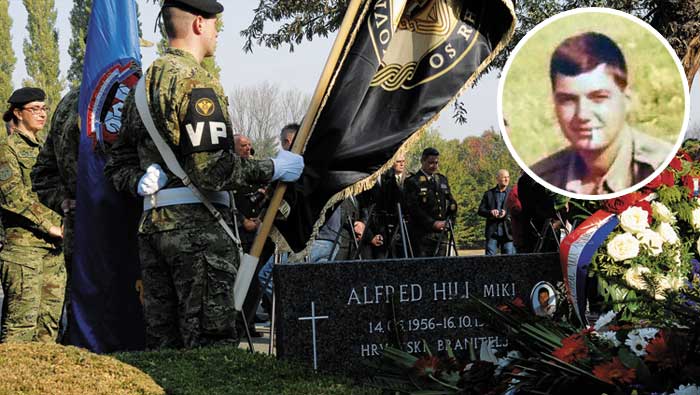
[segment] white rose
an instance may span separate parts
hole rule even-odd
[[[676,218],[669,208],[660,202],[655,201],[651,203],[653,217],[656,219],[663,222],[667,222],[673,224],[677,222]]]
[[[674,229],[668,222],[662,222],[657,226],[656,231],[661,237],[664,241],[674,245],[680,241],[678,235]]]
[[[623,212],[619,215],[620,224],[625,231],[635,234],[649,227],[648,222],[648,212],[640,207],[634,206],[628,208]]]
[[[662,275],[657,277],[658,285],[658,292],[654,295],[655,299],[660,300],[666,300],[666,292],[671,290],[676,291],[682,287],[684,282],[682,278],[676,275],[668,275],[666,276]]]
[[[659,281],[659,288],[664,291],[669,290],[677,291],[679,289],[684,285],[684,279],[677,275],[666,275],[664,276],[660,276]]]
[[[699,254],[700,252],[700,239],[699,237],[696,243],[696,248]]]
[[[608,254],[616,261],[621,261],[636,257],[639,253],[639,242],[631,233],[623,233],[615,236],[607,245]]]
[[[662,246],[664,241],[662,237],[657,233],[650,229],[646,229],[636,235],[640,242],[640,244],[645,245],[649,247],[652,255],[655,256],[661,253],[663,250]]]
[[[692,211],[691,216],[691,223],[692,227],[696,230],[700,230],[700,207],[697,207]]]
[[[647,285],[644,279],[643,275],[649,273],[650,273],[650,269],[640,265],[636,265],[627,270],[623,276],[628,285],[635,289],[642,290],[647,289]]]

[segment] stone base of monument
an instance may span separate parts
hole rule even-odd
[[[445,351],[448,347],[457,352],[468,351],[471,344],[477,351],[484,341],[499,349],[507,348],[509,340],[495,334],[468,301],[476,297],[496,304],[520,298],[536,314],[551,314],[558,298],[557,289],[563,280],[558,253],[511,255],[364,261],[279,265],[274,270],[276,301],[276,345],[278,357],[300,363],[319,370],[359,377],[372,373],[364,362],[377,359],[386,345],[397,344],[410,353],[422,353],[428,347],[433,352]],[[540,302],[546,288],[549,294],[543,307]]]

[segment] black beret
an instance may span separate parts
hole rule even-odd
[[[426,147],[422,153],[422,157],[424,158],[428,156],[438,156],[440,155],[438,150],[432,147],[428,147],[427,149]]]
[[[7,102],[15,106],[20,106],[27,103],[35,101],[44,101],[46,96],[44,91],[40,88],[28,87],[24,87],[14,91]]]
[[[197,15],[209,16],[213,16],[222,12],[224,9],[223,5],[214,0],[165,0],[162,7],[176,7]]]

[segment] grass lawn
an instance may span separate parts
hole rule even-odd
[[[325,394],[329,395],[342,394],[380,394],[378,390],[355,386],[347,379],[320,375],[260,353],[253,354],[235,347],[217,347],[183,351],[169,350],[154,352],[124,353],[113,355],[119,360],[135,367],[146,373],[170,395],[261,394]]]
[[[29,343],[25,344],[0,344],[0,395],[165,395],[283,394],[314,394],[329,395],[352,394],[378,395],[381,391],[352,383],[349,379],[322,375],[263,354],[251,354],[235,347],[216,347],[191,350],[173,350],[121,353],[110,355],[96,355],[82,349],[52,344]]]

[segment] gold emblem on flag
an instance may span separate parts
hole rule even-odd
[[[385,31],[391,28],[388,24],[370,24],[369,28],[376,55],[380,61],[380,66],[369,85],[380,87],[387,91],[402,89],[408,90],[433,80],[448,72],[459,63],[472,48],[479,33],[463,20],[462,16],[464,6],[460,0],[408,0],[406,5],[393,33]],[[383,10],[375,7],[375,21],[382,21],[381,14]],[[466,16],[467,21],[471,18]]]
[[[211,115],[214,111],[215,106],[213,101],[208,98],[201,98],[196,102],[195,107],[196,111],[201,115],[207,117]]]

